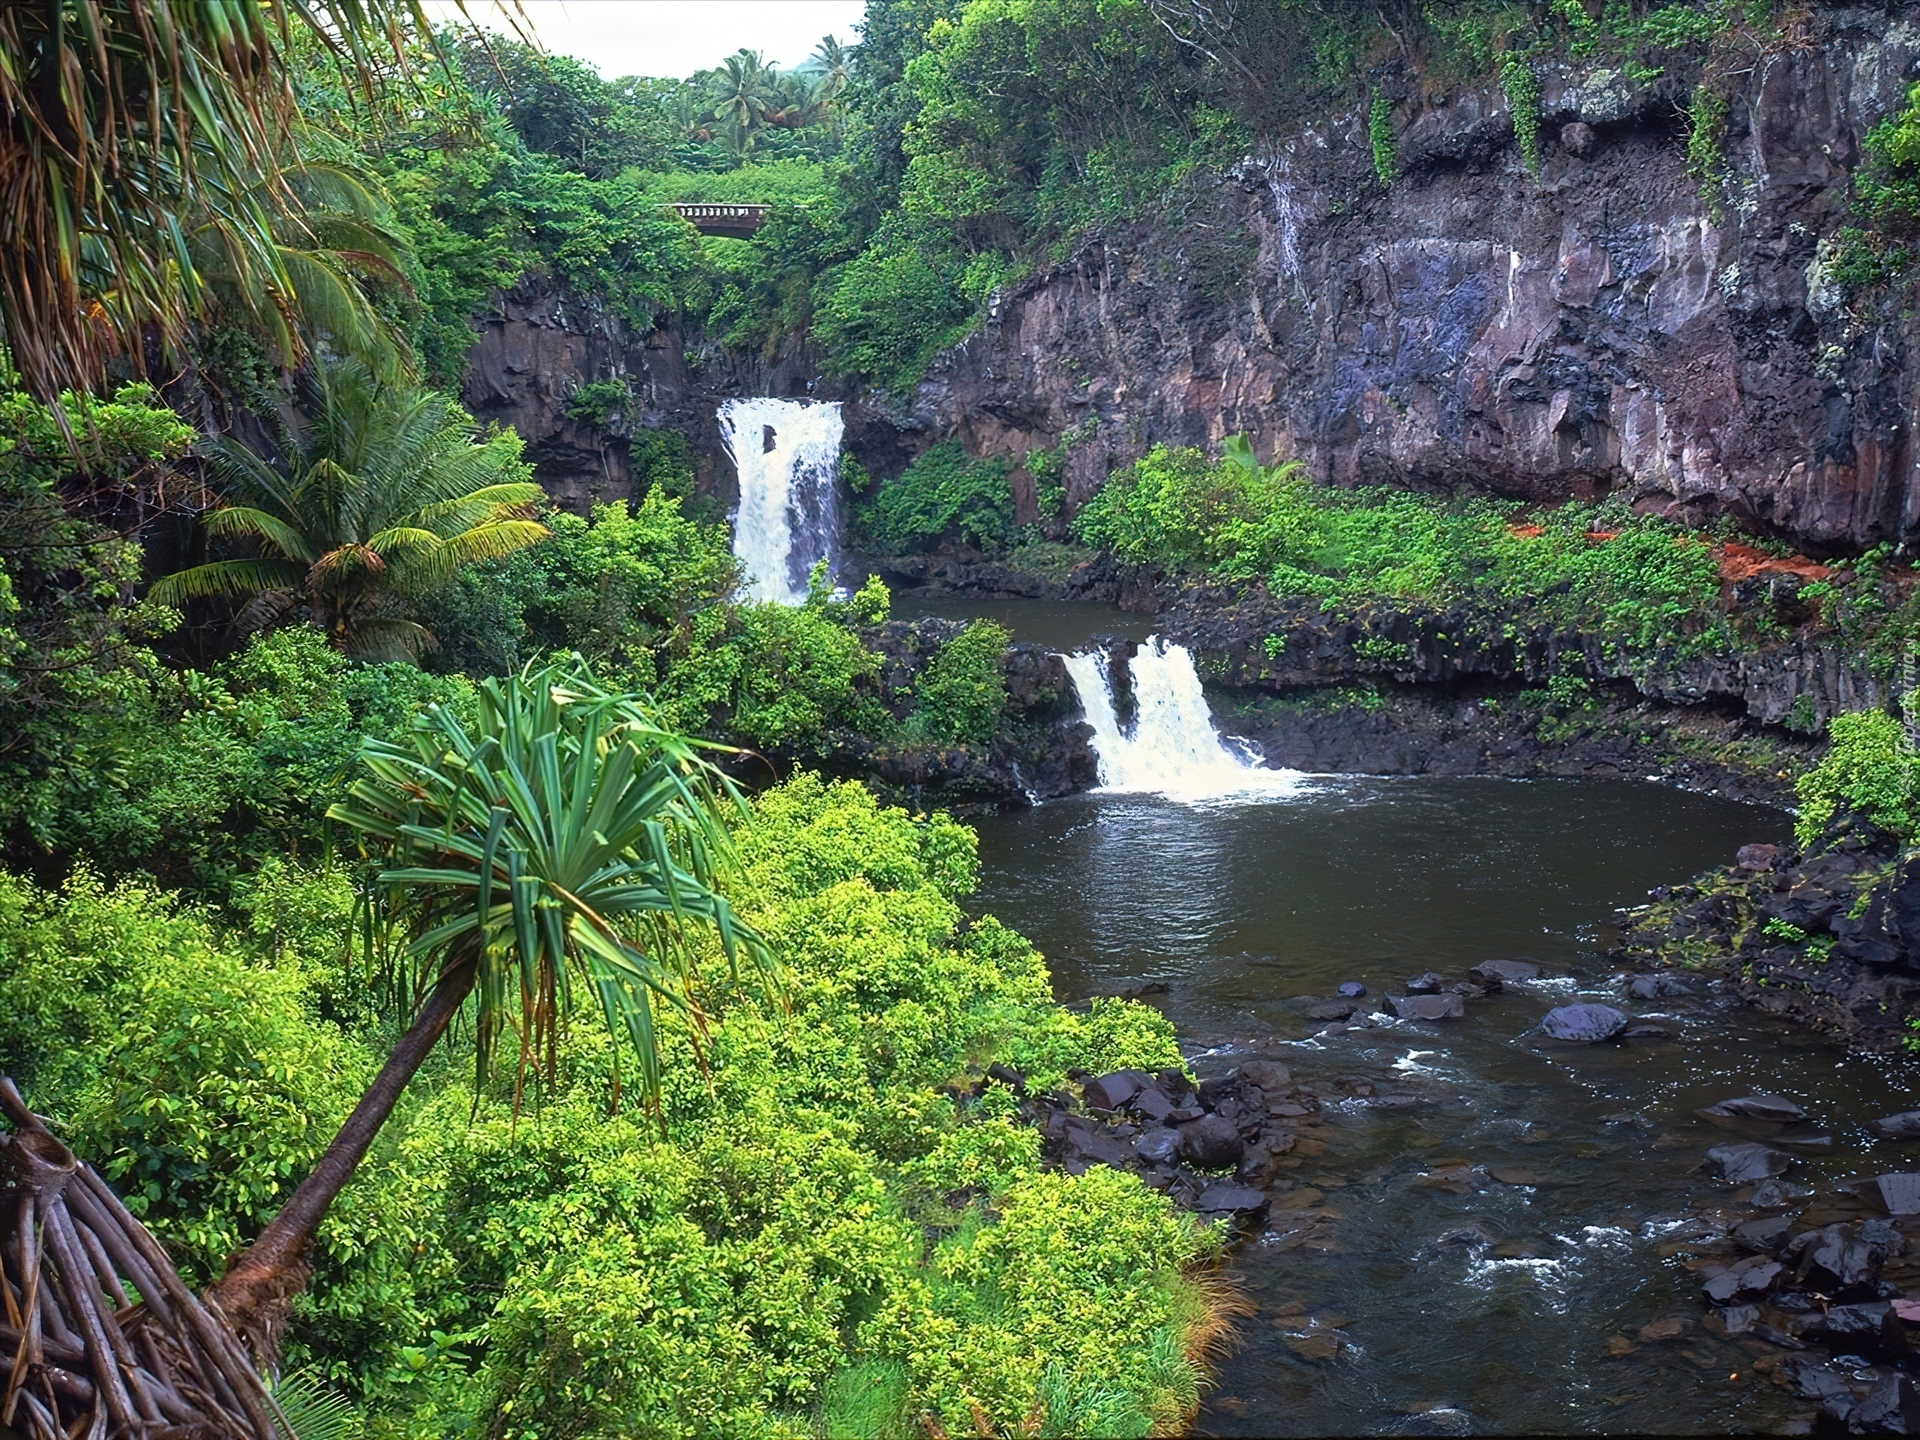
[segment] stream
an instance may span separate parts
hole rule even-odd
[[[1615,909],[1728,860],[1738,845],[1789,837],[1783,813],[1646,783],[1304,776],[1225,799],[1183,801],[1111,789],[977,821],[983,878],[972,904],[1022,931],[1047,955],[1061,1001],[1141,991],[1171,1019],[1197,1074],[1219,1074],[1252,1055],[1281,1061],[1318,1096],[1320,1122],[1282,1163],[1279,1194],[1232,1261],[1252,1307],[1195,1427],[1210,1436],[1516,1433],[1809,1433],[1815,1408],[1764,1373],[1783,1351],[1706,1325],[1699,1277],[1688,1270],[1687,1225],[1745,1198],[1700,1169],[1708,1148],[1741,1138],[1696,1113],[1730,1096],[1774,1092],[1800,1102],[1834,1147],[1803,1156],[1791,1179],[1817,1192],[1803,1219],[1858,1219],[1861,1203],[1836,1184],[1907,1164],[1899,1146],[1868,1135],[1864,1121],[1914,1104],[1916,1067],[1906,1058],[1858,1057],[1710,992],[1631,1003],[1606,961]],[[1465,1020],[1428,1023],[1367,1017],[1423,970],[1459,980],[1479,960],[1533,960],[1546,978],[1470,1002]],[[1533,1031],[1548,1008],[1597,999],[1659,1022],[1667,1033],[1593,1048],[1551,1043]],[[1039,602],[967,601],[970,611],[1064,650],[1122,629],[1081,606],[1080,634]],[[1344,981],[1368,987],[1355,1029],[1306,1017]]]

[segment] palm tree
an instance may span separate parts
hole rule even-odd
[[[731,150],[742,159],[751,151],[759,130],[764,127],[777,99],[777,77],[759,54],[744,48],[723,60],[722,67],[713,73],[710,92],[714,117],[726,127]]]
[[[698,961],[702,940],[715,941],[736,981],[741,957],[770,975],[773,959],[762,938],[737,919],[717,887],[733,865],[724,812],[745,807],[733,785],[700,753],[702,746],[659,726],[637,697],[600,690],[578,654],[482,683],[473,725],[434,705],[417,720],[410,746],[368,739],[360,755],[366,774],[328,814],[354,829],[385,862],[367,913],[389,915],[408,939],[396,978],[413,999],[411,1024],[311,1174],[207,1296],[231,1323],[268,1343],[288,1300],[304,1286],[309,1250],[318,1227],[410,1080],[457,1013],[472,1000],[477,1085],[490,1073],[501,1037],[512,1031],[515,1104],[531,1071],[552,1075],[558,1037],[586,989],[636,1060],[640,1095],[657,1110],[661,1064],[655,1018],[657,1001],[691,1018],[696,1043],[702,1031]]]
[[[295,114],[282,51],[300,28],[314,32],[341,67],[365,77],[373,47],[399,38],[404,27],[428,28],[419,0],[265,0],[244,4],[178,0],[18,0],[0,7],[0,339],[29,392],[56,405],[61,391],[91,389],[115,352],[140,367],[149,335],[176,340],[203,302],[203,278],[188,236],[196,232],[256,287],[297,294],[274,229],[296,206],[280,167]]]
[[[376,377],[363,361],[323,362],[307,380],[310,421],[282,469],[228,437],[210,449],[208,465],[235,498],[203,518],[208,535],[249,537],[265,552],[258,557],[216,560],[168,576],[154,584],[150,596],[166,604],[215,594],[253,597],[239,617],[240,629],[259,629],[288,618],[302,605],[338,649],[365,659],[389,659],[414,654],[431,639],[420,626],[392,613],[395,604],[446,582],[462,565],[501,556],[533,543],[549,532],[529,515],[543,491],[528,479],[512,435],[477,441],[470,421],[441,394]]]

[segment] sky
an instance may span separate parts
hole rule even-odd
[[[575,57],[595,67],[606,80],[632,75],[680,79],[717,65],[723,57],[743,47],[760,51],[765,59],[785,69],[801,62],[829,32],[848,45],[855,42],[865,0],[522,0],[527,24],[541,45],[550,52]],[[489,0],[468,0],[466,14],[492,30],[509,29],[500,7]],[[459,22],[459,8],[450,0],[433,0],[425,6],[432,19]]]

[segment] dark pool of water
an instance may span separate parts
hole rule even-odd
[[[1200,1433],[1223,1436],[1412,1433],[1723,1433],[1791,1427],[1810,1410],[1751,1371],[1758,1344],[1701,1331],[1698,1280],[1662,1249],[1672,1218],[1728,1202],[1730,1193],[1694,1172],[1706,1149],[1730,1137],[1694,1113],[1708,1103],[1757,1090],[1796,1097],[1839,1142],[1832,1156],[1804,1161],[1792,1178],[1818,1187],[1877,1169],[1863,1121],[1913,1104],[1916,1073],[1907,1061],[1848,1058],[1808,1035],[1712,997],[1627,1005],[1604,960],[1613,908],[1724,861],[1740,843],[1783,838],[1789,826],[1780,813],[1646,785],[1549,781],[1366,779],[1317,782],[1295,799],[1201,809],[1134,797],[1086,796],[979,822],[984,879],[976,903],[1027,933],[1049,957],[1061,998],[1072,1002],[1123,976],[1167,980],[1161,1003],[1203,1070],[1255,1051],[1279,1058],[1323,1092],[1323,1123],[1286,1172],[1303,1207],[1276,1211],[1235,1261],[1255,1307],[1200,1419]],[[1296,1000],[1358,979],[1377,997],[1427,968],[1458,978],[1474,961],[1529,957],[1556,980],[1474,1003],[1461,1023],[1393,1025],[1323,1037]],[[1546,1009],[1581,997],[1669,1018],[1673,1039],[1591,1048],[1555,1047],[1529,1032]],[[1680,1340],[1627,1345],[1643,1326],[1673,1314],[1694,1322]],[[1421,1177],[1466,1162],[1481,1166],[1456,1192]],[[1310,1338],[1338,1330],[1346,1346],[1320,1355]],[[1477,1222],[1482,1238],[1446,1238]]]
[[[1084,649],[1100,636],[1143,641],[1153,633],[1154,617],[1089,602],[981,598],[940,591],[903,589],[894,592],[891,613],[895,619],[935,618],[968,621],[989,619],[1006,627],[1014,640],[1030,642],[1061,651]]]

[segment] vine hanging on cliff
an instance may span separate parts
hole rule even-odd
[[[1502,59],[1500,74],[1501,87],[1511,107],[1514,130],[1524,164],[1529,173],[1537,176],[1539,169],[1538,137],[1540,121],[1541,86],[1531,64],[1518,54],[1510,53]]]
[[[1369,119],[1369,134],[1375,171],[1384,187],[1391,187],[1397,174],[1396,141],[1392,124],[1392,103],[1383,90],[1376,90],[1372,98]]]

